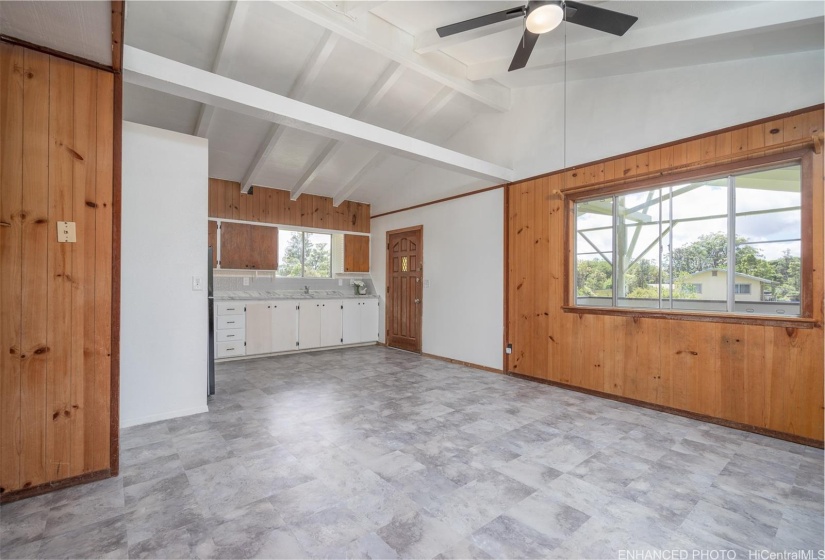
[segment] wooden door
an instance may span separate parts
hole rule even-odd
[[[276,270],[278,257],[278,228],[230,222],[222,222],[220,229],[221,241],[221,258],[220,263],[222,269],[239,269]]]
[[[386,312],[387,342],[388,346],[421,353],[422,282],[423,270],[423,225],[417,227],[387,232],[387,300]]]
[[[265,302],[248,302],[246,306],[245,334],[246,338],[246,355],[263,354],[272,352],[272,304]]]

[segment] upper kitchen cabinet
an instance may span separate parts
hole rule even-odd
[[[278,255],[278,229],[274,227],[228,222],[221,222],[221,257],[220,264],[222,269],[276,270]]]
[[[367,236],[353,235],[344,235],[344,272],[369,272],[369,263],[370,238]]]

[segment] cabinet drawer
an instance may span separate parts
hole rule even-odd
[[[245,329],[224,329],[216,331],[216,337],[218,342],[225,342],[238,341],[241,343],[243,343],[245,339]]]
[[[217,315],[221,316],[230,315],[244,315],[245,304],[242,302],[233,301],[235,302],[216,302]]]
[[[217,316],[216,326],[217,330],[230,329],[240,329],[245,327],[245,318],[241,315],[230,315],[226,316]]]
[[[216,357],[219,358],[237,356],[245,355],[244,341],[230,341],[228,342],[218,342],[216,346]]]

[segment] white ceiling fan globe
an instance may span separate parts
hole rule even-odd
[[[531,9],[526,19],[526,29],[532,33],[539,34],[546,33],[553,30],[560,24],[564,17],[564,12],[561,5],[556,3],[550,3]]]

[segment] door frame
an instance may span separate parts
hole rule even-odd
[[[419,311],[418,332],[418,337],[419,347],[416,353],[423,354],[423,303],[424,305],[423,290],[424,256],[424,244],[423,225],[418,225],[392,230],[387,230],[386,235],[385,264],[385,283],[386,289],[384,294],[385,302],[385,344],[387,347],[396,348],[389,345],[389,317],[391,309],[390,300],[386,296],[389,290],[391,284],[390,257],[390,237],[397,234],[415,231],[419,231],[419,248],[421,256],[420,260],[421,282]]]

